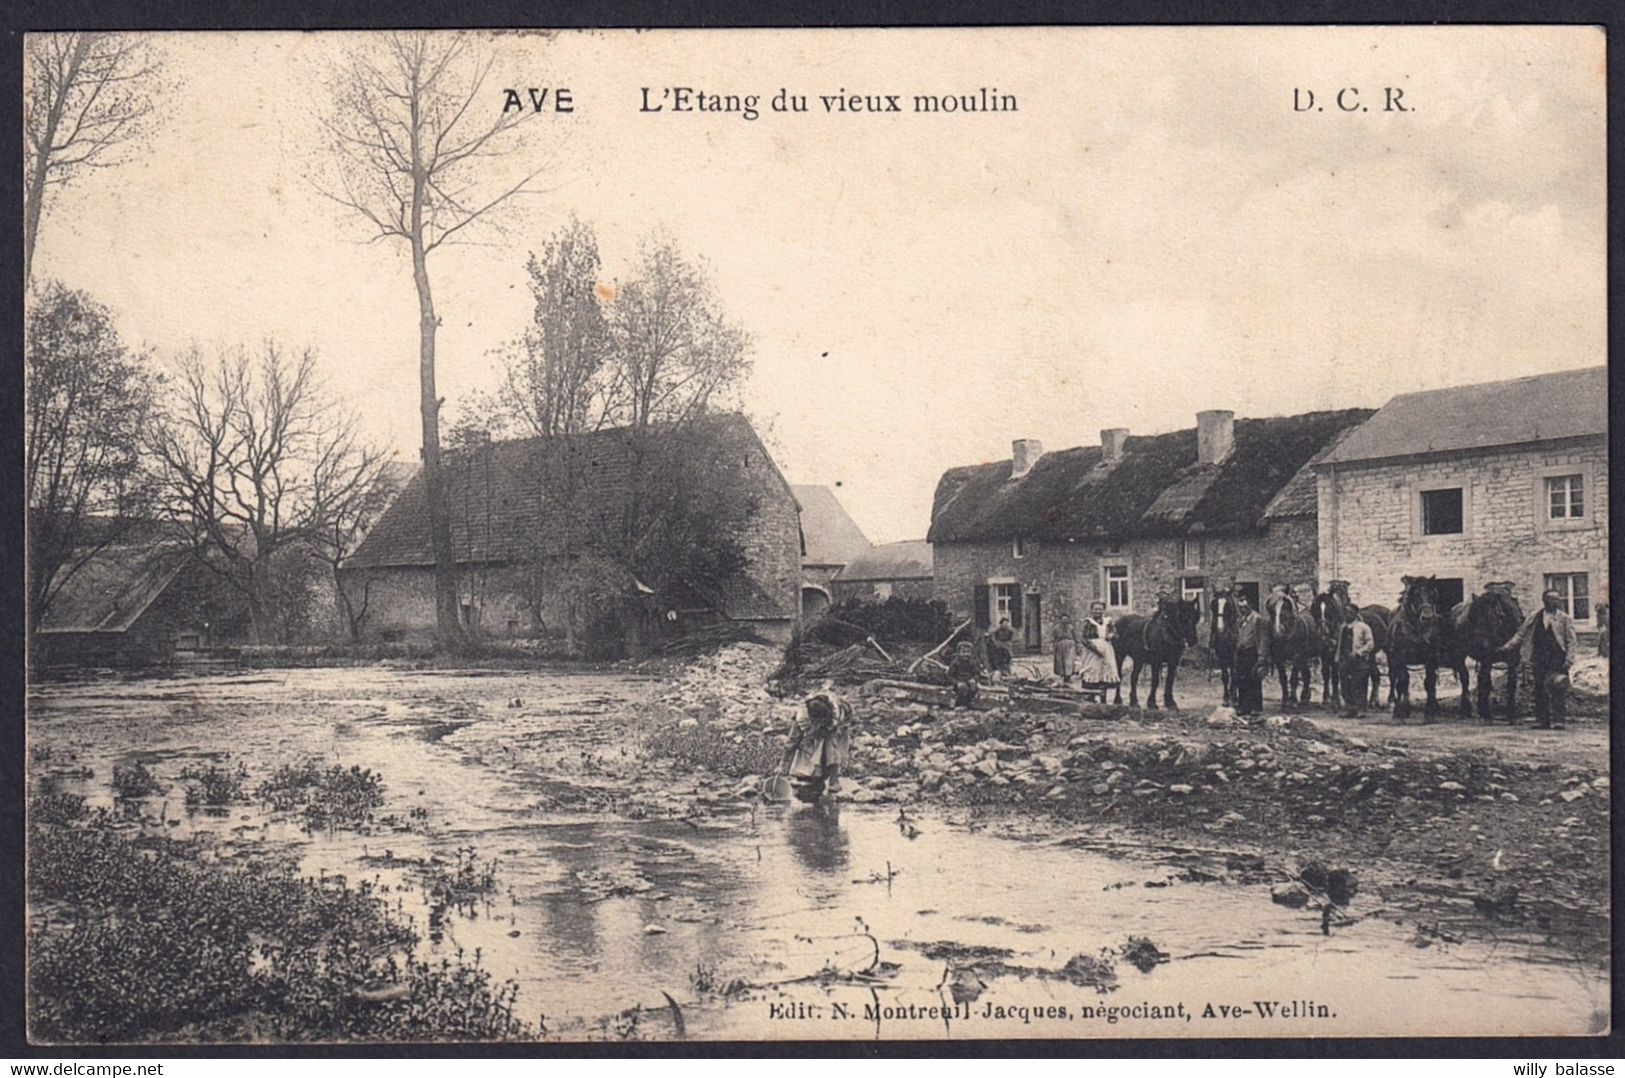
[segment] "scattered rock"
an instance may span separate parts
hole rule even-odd
[[[1270,894],[1273,902],[1288,908],[1297,909],[1303,908],[1310,900],[1311,896],[1309,892],[1302,884],[1294,882],[1277,884],[1271,890]]]

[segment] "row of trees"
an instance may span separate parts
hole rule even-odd
[[[37,626],[71,576],[136,521],[156,522],[172,548],[197,553],[245,597],[259,638],[278,636],[292,582],[318,562],[333,572],[386,496],[384,456],[357,438],[354,417],[321,391],[312,356],[267,343],[260,351],[186,355],[163,377],[122,343],[107,311],[90,297],[51,282],[36,291],[27,324],[31,624]],[[555,513],[547,557],[576,567],[556,581],[539,550],[535,572],[542,585],[597,606],[646,585],[717,587],[744,562],[737,534],[755,507],[739,472],[741,452],[707,416],[738,389],[749,370],[747,336],[722,315],[704,268],[667,240],[649,239],[625,283],[603,283],[597,241],[590,228],[574,220],[530,256],[533,325],[509,352],[504,389],[475,409],[508,429],[558,440],[543,482],[549,502],[574,507],[589,481],[568,442],[606,427],[623,428],[628,459],[627,492],[596,513]],[[398,33],[378,36],[352,50],[328,70],[327,144],[316,188],[378,238],[408,249],[418,304],[421,460],[434,554],[438,640],[452,650],[463,644],[457,559],[451,543],[451,507],[442,462],[436,343],[440,320],[429,271],[435,251],[500,226],[502,209],[537,188],[518,130],[531,114],[487,109],[483,99],[493,57],[477,34]],[[25,272],[31,279],[36,238],[53,188],[125,159],[151,128],[166,81],[162,57],[138,39],[116,34],[59,34],[30,37],[25,80]],[[353,634],[364,615],[340,588],[336,598]]]
[[[321,568],[337,590],[337,566],[388,499],[387,456],[359,439],[355,414],[340,407],[322,390],[313,351],[292,354],[275,344],[209,356],[195,349],[162,371],[123,342],[108,310],[91,297],[52,281],[34,291],[27,321],[26,469],[29,494],[29,625],[37,629],[71,579],[110,546],[138,539],[159,557],[194,557],[242,596],[256,640],[284,640],[301,626],[317,571]],[[350,634],[359,631],[360,619],[339,588],[334,594]]]

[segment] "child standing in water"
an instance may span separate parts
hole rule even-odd
[[[810,803],[818,801],[824,794],[837,792],[841,770],[846,760],[849,746],[848,726],[852,718],[851,706],[830,691],[814,693],[805,701],[805,715],[793,722],[779,772],[788,777],[797,798]]]

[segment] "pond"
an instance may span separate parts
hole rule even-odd
[[[1430,943],[1356,899],[1349,922],[1323,930],[1320,912],[1273,905],[1267,885],[1200,881],[1167,856],[1106,854],[1067,835],[1022,840],[943,813],[870,806],[765,806],[716,792],[715,784],[643,770],[635,746],[658,682],[629,674],[423,671],[371,668],[42,683],[30,691],[31,771],[61,770],[60,787],[109,805],[111,767],[141,760],[168,788],[142,805],[145,828],[177,837],[201,834],[224,860],[265,846],[289,850],[306,873],[374,879],[435,955],[460,954],[521,985],[518,1013],[558,1036],[659,1036],[839,1038],[899,1037],[1584,1034],[1606,1021],[1609,982],[1600,956],[1565,955],[1527,943]],[[311,758],[381,772],[386,800],[370,833],[305,831],[296,822],[245,804],[222,816],[186,812],[181,769],[206,763],[246,764],[250,790],[277,767]],[[474,864],[493,868],[493,886],[461,906],[434,898],[418,863],[437,856],[449,867],[473,851]],[[1132,936],[1148,938],[1168,959],[1140,970],[1120,952]]]

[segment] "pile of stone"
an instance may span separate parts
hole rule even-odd
[[[678,710],[694,720],[713,722],[727,729],[759,730],[782,725],[795,706],[775,697],[768,691],[768,675],[779,663],[778,649],[769,646],[742,642],[728,645],[688,663],[659,696],[660,703]]]

